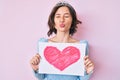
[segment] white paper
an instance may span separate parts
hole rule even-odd
[[[73,75],[84,76],[84,59],[86,47],[86,44],[82,43],[51,43],[43,42],[39,42],[39,53],[41,57],[40,63],[39,66],[39,73],[54,74],[58,74]],[[61,59],[60,56],[58,56],[58,57],[55,62],[54,60],[53,62],[51,58],[51,57],[53,58],[57,57],[57,56],[53,57],[55,52],[56,55],[58,53],[54,51],[62,52],[60,54],[70,54],[68,53],[64,51],[63,50],[68,47],[69,47],[72,46],[73,48],[73,50],[71,50],[71,55],[72,53],[74,54],[75,53],[74,57],[75,56],[77,56],[72,58],[73,54],[72,56],[70,55],[70,58],[66,56],[65,57],[67,59],[62,58],[64,63],[66,64],[69,64],[69,65],[70,66],[64,67],[63,67],[62,63],[62,59],[61,62],[59,61],[61,60],[57,60],[58,59]],[[60,70],[57,66],[57,68],[54,66],[57,65],[58,66],[59,64],[62,65],[58,67],[61,67],[62,66],[62,70],[61,68]],[[78,49],[80,53],[79,58],[78,60],[78,57],[78,52],[76,52],[78,50],[76,49]],[[71,62],[70,65],[69,63],[70,62],[72,61],[74,61],[73,62],[71,65]],[[75,61],[72,60],[75,60],[74,59],[75,57],[77,60]],[[64,62],[66,61],[70,61],[68,62],[66,63]],[[57,49],[50,48],[53,47]],[[63,57],[65,56],[63,55],[61,56]],[[47,51],[47,52],[44,51],[48,50]],[[45,57],[46,55],[47,57],[47,58]],[[74,52],[72,51],[76,51],[75,52]],[[51,56],[50,58],[48,57]],[[57,62],[57,64],[55,63],[56,62]],[[51,55],[52,53],[52,57]],[[51,64],[50,62],[51,60]]]

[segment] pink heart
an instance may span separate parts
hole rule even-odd
[[[80,59],[80,53],[79,49],[75,48],[77,47],[69,46],[64,49],[63,50],[63,51],[58,50],[56,47],[51,46],[47,46],[44,50],[44,55],[47,61],[55,67],[62,71],[63,70],[69,66],[76,62]]]

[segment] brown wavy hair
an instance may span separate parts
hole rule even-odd
[[[72,35],[78,30],[76,30],[77,28],[77,24],[81,23],[79,24],[83,23],[77,19],[76,12],[74,8],[69,4],[65,2],[60,2],[56,4],[52,10],[52,11],[49,16],[48,22],[49,30],[47,34],[49,36],[53,34],[51,33],[55,33],[56,35],[57,31],[54,26],[55,25],[54,20],[55,14],[56,12],[59,8],[64,6],[68,8],[72,17],[72,24],[71,25],[69,34]]]

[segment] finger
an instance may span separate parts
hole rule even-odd
[[[33,57],[31,61],[32,64],[34,65],[38,64],[37,63],[36,59],[38,58]]]
[[[90,62],[92,63],[90,63],[85,67],[89,68],[92,67],[90,68],[94,68],[94,63]]]
[[[90,67],[94,66],[93,63],[91,63],[87,66]]]
[[[36,58],[34,56],[32,60],[33,65],[36,65]]]
[[[86,65],[86,63],[90,60],[88,58],[84,60],[84,64]]]
[[[39,64],[40,60],[39,58],[35,57],[34,58],[34,64],[37,65]]]
[[[84,64],[87,66],[92,63],[91,62],[90,60],[89,60]]]
[[[38,65],[40,61],[40,56],[41,55],[37,54],[31,59],[30,63],[33,65]]]
[[[37,57],[39,59],[42,57],[38,54],[36,54],[35,57]]]
[[[40,61],[40,59],[38,58],[36,58],[36,65],[38,65]]]
[[[38,65],[40,62],[40,55],[39,58],[36,56],[36,61]]]
[[[88,64],[92,63],[92,62],[88,57],[85,61],[85,65],[88,66]]]
[[[35,63],[33,57],[30,62],[31,62],[32,65],[36,64]]]
[[[84,57],[84,61],[85,60],[89,58],[88,55]]]

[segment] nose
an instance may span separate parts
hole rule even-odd
[[[65,18],[64,20],[64,17],[61,17],[60,20],[60,22],[64,22]]]

